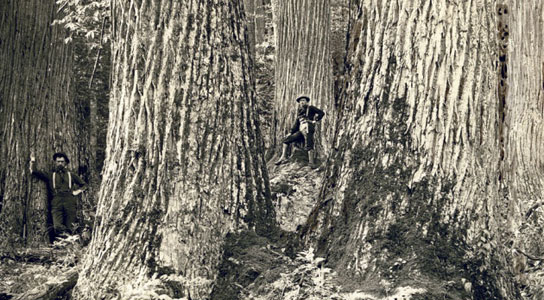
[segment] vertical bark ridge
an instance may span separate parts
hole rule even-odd
[[[524,216],[529,209],[541,201],[544,191],[543,171],[544,159],[541,154],[543,150],[543,124],[542,104],[544,100],[544,88],[542,84],[544,77],[541,68],[544,61],[544,39],[541,33],[544,31],[544,4],[538,1],[521,2],[516,0],[504,2],[503,9],[508,9],[503,15],[504,23],[509,26],[503,32],[508,40],[504,50],[504,58],[499,57],[499,64],[506,63],[502,80],[507,88],[504,122],[504,158],[502,162],[501,169],[504,179],[504,190],[507,198],[504,205],[508,207],[510,214],[516,216]],[[528,249],[534,243],[542,243],[538,237],[527,236],[525,232],[517,233],[516,245],[523,249]],[[507,226],[517,229],[520,224],[529,221],[524,218],[510,218]]]
[[[113,77],[112,104],[116,106],[108,132],[108,153],[100,195],[96,230],[75,294],[81,299],[93,298],[95,294],[112,298],[116,293],[123,295],[132,286],[149,282],[153,274],[174,276],[184,294],[194,298],[206,297],[214,280],[223,240],[226,234],[247,228],[262,232],[272,226],[273,215],[264,159],[259,151],[263,146],[256,119],[254,88],[249,71],[249,53],[241,4],[224,1],[172,1],[146,1],[135,9],[124,10],[119,2],[113,4],[119,35],[115,34],[112,49],[115,71]],[[130,7],[138,2],[132,1]]]
[[[330,30],[330,4],[328,0],[315,2],[304,0],[302,1],[277,1],[273,3],[275,18],[276,49],[275,92],[275,101],[274,120],[277,125],[271,128],[270,136],[276,136],[276,140],[281,141],[283,137],[289,130],[295,118],[296,103],[294,99],[303,94],[309,96],[311,100],[310,104],[319,107],[328,113],[320,128],[324,129],[323,142],[320,133],[316,132],[316,148],[325,150],[324,157],[328,153],[331,142],[325,137],[331,137],[335,122],[334,99],[332,93],[331,55],[329,50]],[[275,147],[280,145],[271,145]]]
[[[506,221],[499,178],[498,105],[496,91],[497,74],[494,64],[499,49],[495,38],[496,18],[495,1],[381,1],[368,0],[362,2],[361,30],[355,50],[349,62],[354,67],[345,97],[347,112],[342,117],[337,142],[339,150],[332,158],[332,165],[327,171],[327,180],[321,193],[321,202],[310,218],[303,235],[329,256],[331,263],[347,268],[355,275],[370,279],[384,273],[392,257],[405,256],[417,265],[419,270],[435,279],[432,247],[440,244],[442,265],[450,263],[460,269],[464,268],[459,256],[483,265],[498,258],[493,251],[503,253],[507,250],[499,246],[511,232],[501,226]],[[465,276],[479,279],[473,283],[477,297],[500,295],[507,297],[516,293],[512,281],[504,277],[486,277],[471,269],[462,275],[453,273],[448,276]],[[481,239],[490,240],[493,250],[486,253],[474,251]],[[506,261],[500,261],[506,272],[510,272]]]
[[[0,64],[0,134],[5,142],[0,147],[0,206],[2,239],[2,243],[12,244],[20,242],[36,245],[49,241],[46,225],[47,221],[48,205],[45,186],[31,177],[27,170],[30,152],[35,153],[39,169],[50,169],[51,155],[56,151],[66,151],[72,162],[69,166],[72,170],[81,161],[78,150],[78,131],[75,118],[76,104],[71,100],[73,89],[71,85],[73,58],[72,47],[63,43],[64,32],[60,27],[51,25],[56,9],[54,1],[35,2],[27,1],[3,1],[0,5],[0,23],[1,27]]]

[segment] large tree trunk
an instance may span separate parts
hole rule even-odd
[[[197,1],[175,1],[166,3],[158,1],[112,1],[112,42],[113,76],[107,144],[107,154],[99,196],[95,229],[74,294],[77,299],[109,298],[129,293],[132,287],[140,286],[140,291],[163,289],[163,293],[178,297],[190,295],[192,299],[204,299],[208,294],[214,280],[224,238],[228,233],[247,228],[263,233],[269,229],[274,219],[266,167],[260,150],[263,146],[255,113],[255,97],[249,67],[249,50],[246,39],[240,3],[216,0],[204,3]],[[170,275],[158,282],[151,277],[155,274]]]
[[[0,3],[0,40],[0,137],[2,141],[0,145],[0,211],[2,246],[11,245],[17,241],[26,242],[30,245],[47,241],[46,219],[48,202],[44,183],[31,178],[28,169],[30,151],[35,152],[39,167],[43,169],[49,168],[53,152],[62,150],[68,154],[72,162],[68,167],[77,168],[80,160],[77,143],[78,135],[76,116],[76,107],[71,98],[73,54],[70,46],[63,43],[64,31],[58,26],[51,26],[56,10],[55,1],[17,1],[7,0]]]
[[[520,70],[527,52],[533,62],[542,61],[542,35],[521,36],[521,31],[515,35],[516,43],[510,43],[507,61],[519,67],[509,69],[507,84],[518,85],[529,74],[531,81],[523,84],[516,94],[502,97],[501,54],[500,21],[503,17],[499,1],[423,1],[419,0],[385,1],[362,0],[362,15],[354,27],[350,42],[349,75],[335,149],[321,194],[320,207],[315,209],[303,233],[308,241],[317,244],[321,252],[327,255],[330,263],[346,270],[348,274],[382,287],[384,291],[416,281],[427,290],[428,296],[462,298],[471,293],[475,299],[515,299],[518,295],[513,279],[509,246],[516,228],[510,225],[508,214],[525,199],[542,196],[542,178],[537,170],[542,169],[542,160],[535,155],[542,145],[540,129],[542,102],[540,69]],[[540,25],[537,12],[527,13],[538,5],[516,3],[518,15],[531,15],[531,21],[505,17],[511,22],[523,22],[511,28]],[[516,149],[524,149],[532,144],[532,150],[517,154]],[[506,176],[505,164],[509,162],[512,174]],[[516,172],[525,173],[527,177],[512,178]],[[527,110],[540,113],[524,114]],[[442,286],[442,290],[431,287]]]
[[[544,187],[544,156],[544,118],[544,3],[540,1],[522,1],[512,0],[504,3],[498,27],[501,46],[499,64],[499,75],[502,81],[498,91],[502,107],[500,115],[504,120],[502,146],[504,154],[501,158],[501,175],[506,190],[504,202],[510,211],[509,226],[516,236],[512,247],[512,251],[519,250],[534,257],[542,256],[544,241],[541,224],[536,217],[542,218],[542,210]],[[526,265],[524,254],[514,252],[516,275],[523,285],[529,284],[525,279]],[[542,295],[542,285],[534,287]]]
[[[330,146],[330,140],[326,139],[331,136],[335,115],[333,107],[331,57],[329,48],[330,28],[330,7],[329,0],[318,1],[296,0],[281,1],[277,0],[272,2],[274,7],[274,19],[276,42],[275,88],[274,126],[270,135],[274,137],[272,146],[281,148],[281,140],[288,132],[296,117],[296,98],[301,95],[308,95],[311,100],[310,104],[319,107],[327,113],[320,126],[323,133],[319,134],[320,130],[316,131],[315,137],[316,149],[321,150],[320,156],[325,156]]]
[[[502,24],[499,28],[504,47],[501,51],[500,65],[501,87],[498,94],[501,98],[503,110],[501,115],[504,119],[504,157],[501,162],[501,172],[509,189],[510,200],[517,205],[521,204],[524,210],[528,210],[528,205],[534,205],[536,201],[541,201],[544,190],[544,176],[542,166],[544,166],[544,116],[544,3],[536,0],[530,1],[524,1],[510,0],[503,7]]]

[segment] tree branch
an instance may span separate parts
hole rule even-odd
[[[96,59],[94,65],[90,80],[89,84],[89,88],[91,88],[92,83],[98,64],[101,53],[103,41],[104,29],[107,17],[104,17],[103,20],[101,28],[101,32],[100,39],[99,47]]]
[[[519,248],[515,248],[515,250],[519,252],[528,258],[532,260],[543,261],[544,261],[544,257],[536,257],[529,254],[528,254],[520,249]]]
[[[535,204],[527,211],[526,215],[525,213],[525,218],[528,219],[534,211],[544,204],[544,202],[539,202]]]

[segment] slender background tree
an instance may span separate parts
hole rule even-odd
[[[275,86],[274,81],[274,73],[275,50],[271,0],[244,0],[244,7],[247,17],[248,38],[252,62],[251,66],[254,77],[256,87],[257,111],[259,118],[267,155],[264,157],[268,160],[273,153],[273,141],[275,137],[270,132],[273,125],[274,97]]]
[[[53,24],[62,24],[66,29],[66,42],[72,44],[74,55],[73,72],[74,100],[78,105],[77,115],[80,134],[77,140],[82,141],[78,149],[84,159],[84,180],[89,183],[89,188],[82,198],[80,217],[85,223],[86,228],[90,227],[96,207],[96,196],[101,180],[101,172],[105,157],[106,134],[108,119],[109,89],[111,68],[111,50],[110,39],[111,33],[109,1],[102,0],[98,1],[84,1],[62,0],[57,2],[58,11],[63,13],[57,16]]]

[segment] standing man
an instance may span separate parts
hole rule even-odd
[[[310,98],[307,96],[301,96],[296,99],[298,106],[296,120],[291,129],[289,134],[283,140],[282,154],[279,160],[274,164],[279,165],[287,161],[287,155],[289,144],[296,142],[304,142],[305,148],[308,152],[309,165],[313,167],[315,162],[314,137],[313,137],[315,130],[315,123],[321,120],[325,114],[323,111],[314,106],[309,105]]]
[[[77,196],[86,188],[86,184],[79,176],[68,171],[66,167],[70,162],[68,156],[62,152],[56,152],[53,156],[55,167],[53,172],[45,172],[35,169],[35,159],[32,154],[30,158],[30,170],[33,175],[45,182],[49,191],[52,196],[51,207],[55,237],[63,233],[72,233],[74,229],[73,224],[77,222],[76,214],[77,202]],[[73,184],[77,184],[79,188],[75,189]]]

